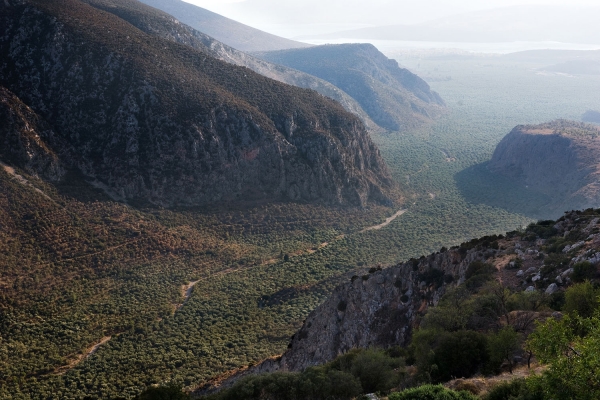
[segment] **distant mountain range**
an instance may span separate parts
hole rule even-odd
[[[440,114],[445,104],[439,95],[431,89],[426,82],[406,69],[400,67],[396,61],[389,59],[370,44],[342,44],[318,46],[302,49],[293,49],[270,52],[254,53],[258,56],[273,63],[280,64],[311,74],[332,84],[352,96],[375,123],[384,128],[395,131],[405,130],[427,121]]]
[[[212,37],[225,44],[242,51],[267,51],[292,48],[309,47],[309,44],[283,38],[248,26],[205,9],[180,0],[140,0],[141,2],[166,12],[172,15],[182,22]]]
[[[569,6],[528,5],[507,7],[470,12],[433,20],[413,25],[397,25],[379,26],[343,31],[328,34],[301,36],[302,40],[352,39],[451,42],[500,42],[523,41],[555,41],[569,43],[581,43],[600,44],[600,30],[596,27],[600,8],[596,6],[583,7]]]
[[[549,64],[566,62],[574,60],[587,60],[600,61],[600,50],[555,50],[546,49],[542,50],[531,50],[512,53],[501,56],[507,60],[522,62],[526,62],[545,63]]]
[[[45,175],[47,165],[55,165],[53,177],[59,180],[62,169],[74,169],[116,199],[166,206],[189,206],[231,201],[266,201],[276,199],[323,202],[329,204],[364,205],[371,201],[390,203],[386,194],[394,185],[384,163],[361,122],[337,103],[314,92],[279,83],[244,68],[215,59],[213,51],[194,36],[186,36],[172,30],[173,18],[134,0],[33,0],[25,1],[7,0],[0,7],[0,36],[14,39],[0,42],[2,102],[16,128],[0,139],[11,144],[11,154],[2,154],[4,162]]]

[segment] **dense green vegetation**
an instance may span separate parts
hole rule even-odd
[[[242,379],[231,388],[204,398],[208,400],[263,399],[283,400],[320,399],[354,399],[362,393],[385,393],[400,383],[404,377],[404,359],[391,352],[371,349],[355,349],[324,365],[315,367],[310,367],[300,373],[278,373],[249,376]]]
[[[0,255],[3,268],[0,277],[0,397],[20,399],[39,398],[56,399],[133,397],[149,385],[172,382],[189,390],[222,373],[283,352],[303,319],[343,279],[349,279],[356,269],[397,262],[484,235],[504,233],[545,215],[534,207],[525,189],[511,190],[510,182],[497,184],[484,177],[476,181],[476,168],[489,159],[496,143],[517,124],[536,123],[559,118],[576,118],[600,101],[600,79],[536,75],[529,66],[484,59],[426,60],[402,60],[414,63],[418,73],[452,75],[452,80],[431,83],[450,106],[449,112],[433,125],[418,132],[378,135],[373,137],[406,195],[407,212],[382,230],[360,232],[363,227],[379,223],[396,210],[377,207],[365,210],[331,208],[289,204],[257,205],[241,210],[182,210],[136,209],[107,201],[88,202],[79,189],[57,191],[51,186],[28,176],[51,200],[19,183],[0,169],[0,202],[1,206]],[[474,283],[481,302],[465,294],[464,301],[487,318],[472,320],[464,316],[450,322],[427,320],[430,325],[448,332],[450,336],[488,324],[497,309],[482,299],[495,296],[487,282]],[[198,280],[189,299],[176,313],[174,306],[182,302],[181,285]],[[538,300],[512,293],[512,304],[538,306]],[[81,357],[94,344],[108,336],[113,337],[88,358]],[[508,197],[513,200],[508,206],[498,199]],[[553,243],[558,250],[567,238]],[[561,263],[559,250],[553,262]]]
[[[525,380],[521,379],[500,385],[492,389],[484,400],[533,400],[554,399],[558,400],[577,399],[589,400],[596,399],[600,396],[600,385],[599,381],[600,359],[598,352],[600,345],[600,291],[596,288],[593,299],[595,306],[593,315],[583,316],[579,314],[588,310],[589,304],[585,303],[579,305],[579,309],[571,309],[569,313],[560,319],[550,318],[539,324],[536,329],[529,337],[527,345],[540,361],[550,366],[540,375],[530,377]],[[578,296],[582,293],[589,293],[592,289],[590,283],[586,282],[572,287],[567,290],[567,297]]]
[[[433,385],[426,385],[410,389],[404,391],[391,394],[388,398],[390,400],[474,400],[477,398],[467,391],[457,392],[447,389],[440,385],[435,386]]]

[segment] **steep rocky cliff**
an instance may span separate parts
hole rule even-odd
[[[330,298],[308,316],[303,326],[294,336],[290,344],[290,348],[281,358],[278,367],[284,370],[299,371],[311,365],[322,364],[355,347],[408,345],[415,324],[428,307],[436,304],[449,286],[462,283],[468,265],[477,260],[484,260],[498,252],[494,249],[482,251],[476,248],[465,251],[458,248],[454,248],[381,270],[372,270],[360,276],[356,275],[346,284],[336,289]]]
[[[552,200],[550,207],[561,210],[586,208],[600,206],[600,129],[596,126],[575,122],[560,120],[549,123],[532,126],[519,126],[513,129],[498,145],[489,164],[489,169],[493,172],[513,179],[515,183],[550,196]]]
[[[57,138],[47,145],[68,167],[77,169],[112,195],[127,200],[140,200],[162,205],[198,205],[223,201],[289,199],[299,201],[319,201],[331,204],[365,205],[369,200],[388,202],[385,194],[393,185],[386,167],[360,121],[332,101],[312,91],[295,88],[263,77],[246,68],[234,66],[214,58],[206,51],[201,51],[146,33],[111,11],[108,2],[8,0],[0,4],[0,82],[49,124]]]
[[[442,112],[444,103],[440,96],[430,89],[429,85],[416,75],[398,65],[397,61],[389,59],[370,44],[341,44],[317,46],[308,48],[255,53],[260,57],[268,61],[297,69],[325,80],[346,92],[356,100],[375,123],[388,130],[404,130],[429,120]]]
[[[49,125],[10,91],[0,85],[0,161],[4,162],[25,170],[29,173],[35,175],[39,174],[44,178],[54,181],[60,180],[65,175],[65,170],[56,153],[48,146],[47,142],[53,142],[56,136]]]

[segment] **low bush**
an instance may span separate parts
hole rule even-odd
[[[459,391],[459,392],[444,388],[442,385],[425,385],[419,387],[405,390],[401,392],[392,393],[388,397],[389,400],[477,400],[477,397],[466,391]]]
[[[588,261],[585,261],[577,263],[573,266],[573,272],[570,278],[575,282],[583,282],[595,278],[597,271],[596,267]]]
[[[411,345],[415,355],[415,361],[423,381],[444,382],[454,378],[468,378],[482,369],[489,362],[488,347],[488,341],[486,335],[472,331],[442,332],[430,330],[420,330],[415,334]]]

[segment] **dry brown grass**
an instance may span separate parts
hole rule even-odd
[[[478,396],[483,396],[489,392],[493,388],[503,383],[539,374],[545,370],[546,366],[535,363],[528,369],[526,365],[515,368],[512,374],[508,372],[505,372],[499,375],[488,377],[478,376],[467,379],[457,379],[447,382],[444,386],[450,389],[457,390],[466,390]]]

